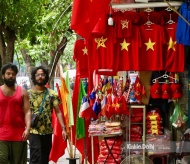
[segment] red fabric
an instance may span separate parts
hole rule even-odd
[[[138,76],[137,76],[134,84],[135,96],[136,99],[140,101],[142,99],[142,95],[145,95],[145,89],[140,80]]]
[[[89,36],[89,35],[96,24],[99,18],[106,10],[111,0],[103,0],[105,1],[99,0],[95,0],[91,1],[87,0],[74,0],[73,3],[72,11],[71,24],[71,29],[73,29],[76,33],[85,38],[88,38]]]
[[[165,22],[163,17],[161,13],[155,11],[149,12],[144,11],[146,12],[141,12],[137,13],[139,17],[139,21],[137,23],[138,25],[142,25],[144,24],[149,20],[154,23],[160,25],[164,25]]]
[[[108,94],[107,97],[107,110],[106,114],[107,118],[109,118],[113,115],[116,114],[115,107],[114,109],[115,105],[113,101],[115,98],[116,97],[112,97],[113,95],[112,94]]]
[[[114,111],[115,109],[115,113],[121,115],[122,114],[129,115],[129,110],[127,106],[127,104],[125,100],[124,96],[118,96],[114,98],[114,102],[115,106]]]
[[[103,69],[105,70],[99,70],[101,69],[97,70],[96,69],[96,74],[100,75],[109,76],[117,76],[117,71],[113,70],[108,69],[110,70]]]
[[[87,47],[85,43],[85,40],[84,39],[80,40],[82,39],[78,40],[75,43],[74,47],[74,51],[73,60],[76,62],[77,68],[81,78],[87,78],[88,76],[88,52]]]
[[[52,124],[54,131],[53,137],[52,140],[52,146],[49,158],[49,160],[54,162],[56,163],[60,157],[64,155],[65,154],[65,150],[67,146],[67,142],[64,142],[62,136],[62,130],[60,125],[54,112],[53,110],[52,119]]]
[[[105,22],[106,21],[97,22],[99,23],[99,25],[96,29],[96,31],[93,31],[93,33],[88,41],[89,59],[89,69],[93,70],[104,69],[113,69],[114,63],[114,43],[116,42],[115,37],[115,31],[114,27],[106,25]],[[101,30],[104,26],[106,30],[105,32]],[[107,15],[104,15],[104,19],[106,16]],[[99,26],[99,30],[98,28]]]
[[[161,85],[157,82],[153,84],[150,89],[150,94],[152,98],[161,98],[162,94]]]
[[[172,85],[171,83],[172,97],[172,98],[177,99],[181,98],[182,96],[182,88],[181,84],[177,83],[173,83]]]
[[[135,33],[134,34],[132,23],[137,23],[139,19],[139,17],[137,13],[135,12],[128,11],[124,12],[120,11],[118,11],[114,13],[115,17],[116,34],[117,39],[118,38],[133,37]]]
[[[152,24],[149,28],[148,25],[143,25],[139,27],[140,29],[142,41],[142,45],[139,51],[140,52],[139,55],[139,69],[142,71],[148,70],[152,71],[159,70],[163,70],[163,51],[162,53],[163,47],[164,42],[165,44],[164,28],[161,26],[154,24]]]
[[[117,43],[116,43],[114,51],[114,69],[119,71],[130,70],[139,70],[139,49],[143,43],[141,41],[140,32],[138,28],[138,27],[133,25],[132,28],[132,36],[131,38],[129,37],[117,39]],[[134,55],[131,55],[132,54]]]
[[[176,29],[177,23],[172,23],[174,24],[166,24],[165,27],[166,45],[165,43],[164,47],[164,66],[163,70],[171,72],[184,72],[184,63],[185,58],[184,51],[184,45],[182,44],[178,44],[176,40]]]
[[[172,92],[170,84],[164,83],[162,86],[162,98],[165,99],[171,99],[172,97]]]
[[[17,86],[15,93],[11,96],[5,96],[2,91],[2,88],[0,87],[0,129],[0,140],[5,141],[23,141],[22,135],[25,129],[25,121],[24,114],[22,106],[23,105],[22,98],[22,90],[21,86]]]
[[[49,160],[54,162],[56,163],[60,157],[64,155],[65,154],[65,150],[67,146],[67,142],[64,142],[62,136],[62,130],[60,125],[55,114],[54,110],[53,109],[52,120],[52,124],[54,131],[52,142],[52,148],[50,153]],[[58,84],[56,82],[56,86],[58,93],[59,97],[61,97],[61,96]],[[59,106],[61,110],[59,110],[63,113],[62,114],[64,117],[63,111],[62,102]],[[63,119],[65,125],[65,120],[63,116]]]
[[[162,15],[162,16],[165,22],[165,25],[169,20],[173,20],[175,22],[179,21],[178,20],[178,14],[177,13],[172,11],[171,12],[169,11],[168,13],[168,11],[164,9],[164,10],[158,12]]]
[[[89,92],[87,93],[91,93],[94,87],[94,86],[98,86],[101,80],[100,75],[95,72],[97,71],[91,71],[90,69],[89,79],[92,79],[90,80],[91,86],[90,84]]]

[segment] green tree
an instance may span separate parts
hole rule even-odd
[[[2,65],[8,62],[13,62],[14,55],[16,52],[19,62],[21,62],[20,54],[22,54],[28,72],[38,63],[45,65],[50,68],[53,73],[56,65],[60,58],[62,54],[71,56],[71,53],[63,53],[68,41],[74,40],[72,32],[69,28],[71,13],[71,0],[7,0],[1,0],[0,3],[0,66],[1,69]],[[52,72],[50,80],[53,76]],[[2,79],[0,79],[0,83],[2,83]],[[69,57],[65,57],[66,60]]]

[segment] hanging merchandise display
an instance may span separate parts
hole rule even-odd
[[[145,164],[145,155],[154,163],[154,158],[150,155],[156,155],[164,161],[168,158],[171,150],[169,142],[175,140],[171,134],[172,128],[178,129],[182,130],[181,126],[186,124],[187,120],[186,114],[180,105],[180,100],[184,95],[183,84],[180,80],[180,75],[185,71],[185,56],[184,43],[181,38],[186,38],[179,29],[179,15],[174,8],[164,2],[154,2],[130,4],[125,4],[118,0],[108,3],[108,0],[102,4],[99,11],[91,23],[92,11],[92,4],[97,4],[93,2],[85,14],[86,21],[81,20],[86,26],[81,29],[74,25],[78,22],[72,19],[71,26],[75,32],[84,38],[76,40],[75,45],[73,58],[76,63],[78,78],[88,78],[88,87],[87,94],[83,96],[79,114],[80,118],[90,122],[87,130],[91,140],[92,164],[119,164],[125,159],[131,159],[132,154],[137,154],[143,158],[142,163]],[[154,144],[156,150],[152,150],[150,147],[143,149],[142,144]],[[171,5],[179,7],[183,2],[170,2]],[[95,147],[94,142],[98,137],[98,145],[98,151],[94,151]],[[142,148],[137,150],[130,144],[136,144]],[[174,112],[172,114],[170,109],[175,104]],[[183,14],[183,4],[180,8],[180,13]],[[157,11],[155,7],[161,7]],[[168,147],[165,151],[163,146]],[[171,129],[169,125],[173,125]],[[160,154],[164,154],[163,158]],[[150,142],[155,140],[155,143]],[[97,12],[96,10],[93,15]]]

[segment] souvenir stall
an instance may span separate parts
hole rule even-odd
[[[102,14],[91,29],[89,34],[79,38],[75,43],[74,54],[73,58],[76,62],[79,77],[88,79],[88,88],[87,95],[83,97],[83,102],[79,114],[81,118],[87,119],[91,119],[91,123],[88,128],[89,137],[91,137],[92,153],[92,164],[116,164],[137,162],[146,164],[156,162],[164,164],[169,162],[172,153],[176,152],[176,147],[173,135],[173,129],[179,129],[187,125],[188,104],[187,100],[188,96],[186,92],[187,81],[186,76],[187,75],[186,60],[188,55],[185,52],[185,46],[188,46],[190,40],[188,19],[184,13],[188,2],[173,1],[138,3],[128,3],[117,0],[112,0],[110,4]],[[94,156],[94,141],[94,137],[98,137],[99,145],[98,158]],[[180,99],[185,100],[183,103]],[[183,104],[184,110],[181,109]],[[183,30],[181,30],[183,24]]]

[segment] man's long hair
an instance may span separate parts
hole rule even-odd
[[[31,73],[31,79],[34,85],[36,85],[35,75],[38,70],[41,69],[43,70],[44,74],[46,74],[45,79],[45,83],[47,83],[49,79],[49,73],[48,68],[47,70],[44,66],[41,66],[34,68]]]

